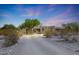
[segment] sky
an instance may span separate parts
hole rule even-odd
[[[61,26],[63,24],[74,22],[79,22],[79,5],[75,4],[77,5],[73,4],[75,5],[71,4],[0,4],[0,27],[4,26],[4,24],[12,24],[16,26],[18,26],[24,22],[26,18],[27,20],[28,18],[31,19],[38,19],[40,21],[43,26]]]

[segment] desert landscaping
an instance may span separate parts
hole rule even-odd
[[[1,11],[0,18],[0,55],[79,55],[79,10],[77,5],[56,5],[48,4],[42,5],[38,4],[34,5],[28,5],[30,4],[26,5],[27,4],[23,5],[18,5],[12,4],[14,5],[0,5],[1,7],[0,6]]]

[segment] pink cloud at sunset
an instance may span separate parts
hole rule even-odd
[[[63,24],[74,22],[76,21],[72,18],[74,17],[69,18],[69,14],[72,12],[73,8],[71,7],[69,8],[64,12],[60,14],[58,14],[58,15],[54,17],[50,17],[45,21],[42,22],[44,26],[61,26]]]
[[[26,10],[27,11],[27,15],[30,16],[39,16],[41,12],[39,10],[35,10],[31,8]]]

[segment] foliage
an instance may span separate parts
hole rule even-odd
[[[36,19],[26,19],[24,23],[21,25],[20,24],[20,28],[29,28],[27,29],[32,28],[39,25],[41,23]]]
[[[53,31],[51,29],[47,28],[48,29],[45,29],[44,34],[45,38],[46,36],[47,38],[52,36],[53,35]]]
[[[8,46],[12,45],[16,43],[18,39],[18,34],[16,30],[10,29],[4,29],[0,31],[0,33],[6,37],[5,41],[4,46]]]
[[[13,30],[17,29],[14,25],[10,24],[6,24],[0,29],[15,29]]]
[[[15,44],[17,42],[19,35],[18,37],[18,33],[15,26],[10,24],[11,25],[7,25],[7,24],[3,26],[0,30],[0,35],[4,35],[6,38],[5,39],[4,46],[9,46]]]
[[[26,19],[24,23],[19,26],[20,29],[24,29],[25,27],[26,31],[26,32],[31,33],[33,28],[36,26],[40,25],[40,21],[39,21],[36,19]]]
[[[64,24],[63,28],[64,26],[64,30],[60,33],[62,34],[60,34],[62,38],[63,38],[67,41],[71,41],[69,40],[73,41],[77,41],[75,37],[75,35],[79,35],[77,34],[79,31],[79,24],[77,23],[67,23],[69,24]],[[71,39],[71,37],[72,37],[72,38]]]
[[[66,24],[64,25],[65,29],[66,30],[68,31],[66,32],[73,32],[71,33],[75,32],[79,32],[79,24],[75,23],[68,23],[70,24]]]

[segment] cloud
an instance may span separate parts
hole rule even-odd
[[[44,23],[43,22],[43,26],[58,26],[59,27],[63,24],[74,22],[74,20],[72,19],[55,19],[53,20],[48,21]]]
[[[49,8],[55,7],[57,5],[55,4],[49,4],[48,7]]]
[[[41,12],[41,10],[37,10],[33,8],[26,8],[25,11],[21,16],[22,16],[26,17],[24,16],[32,17],[36,17],[40,16]]]
[[[53,10],[55,10],[56,5],[55,4],[51,5],[53,4],[49,4],[47,7],[49,12]]]
[[[11,15],[9,14],[0,14],[0,17],[4,17],[2,18],[8,17]]]
[[[42,22],[44,26],[61,26],[63,24],[74,22],[75,22],[74,18],[73,17],[69,17],[71,12],[72,12],[73,8],[71,7],[70,6],[67,10],[53,17],[49,17],[47,20]]]
[[[28,11],[28,15],[31,16],[38,16],[42,13],[39,11],[30,9],[32,10]]]
[[[37,17],[40,16],[41,14],[49,12],[55,9],[51,7],[55,7],[55,5],[49,4],[48,6],[40,6],[40,5],[34,7],[27,7],[25,8],[23,7],[23,5],[16,5],[16,7],[15,6],[16,10],[20,11],[21,14],[21,17]],[[46,8],[47,10],[45,11],[42,10]],[[48,8],[48,9],[47,8]]]
[[[21,12],[22,11],[26,9],[22,6],[24,5],[16,4],[12,9],[16,10]]]

